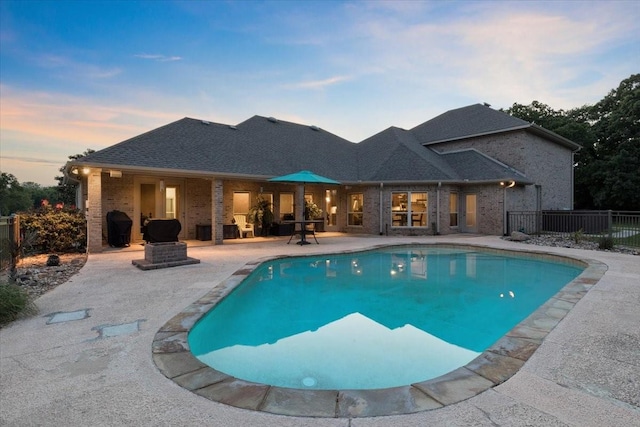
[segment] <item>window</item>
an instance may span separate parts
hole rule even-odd
[[[458,194],[453,192],[449,196],[450,227],[458,227]]]
[[[280,196],[279,208],[280,220],[294,220],[294,193],[281,193]]]
[[[177,219],[177,191],[176,187],[167,187],[165,191],[165,218],[170,219]]]
[[[428,198],[427,193],[421,192],[392,192],[391,215],[391,222],[392,226],[398,226],[403,227],[407,226],[416,227],[425,227],[428,223],[428,213],[427,209],[428,203]]]
[[[354,193],[349,195],[348,216],[348,220],[347,225],[352,226],[363,226],[363,193]]]
[[[240,214],[246,215],[249,211],[250,205],[250,192],[234,192],[233,197],[233,215]]]
[[[409,211],[411,222],[411,227],[425,227],[427,224],[428,217],[427,206],[427,193],[410,193],[410,198]]]

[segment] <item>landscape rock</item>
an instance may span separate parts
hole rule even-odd
[[[87,256],[85,253],[75,253],[56,255],[59,265],[48,266],[49,260],[49,255],[39,255],[24,257],[18,262],[16,274],[16,284],[23,287],[32,298],[36,298],[59,285],[67,281],[74,275],[79,272],[86,262]],[[8,272],[4,271],[2,274],[2,281],[6,281]]]
[[[510,236],[509,240],[521,242],[526,241],[531,239],[531,236],[528,235],[522,232],[517,231],[513,231]]]

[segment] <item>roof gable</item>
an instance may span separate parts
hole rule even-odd
[[[423,144],[428,144],[506,131],[530,127],[531,123],[481,104],[472,105],[448,111],[411,129],[415,137]]]
[[[396,127],[391,127],[358,144],[359,166],[359,176],[362,181],[425,181],[452,180],[457,178],[456,172],[439,154],[428,148],[423,147],[410,132]]]

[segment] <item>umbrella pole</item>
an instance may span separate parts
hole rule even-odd
[[[296,221],[303,221],[304,219],[305,197],[304,199],[305,193],[305,184],[298,184],[296,190],[296,195],[295,218]]]

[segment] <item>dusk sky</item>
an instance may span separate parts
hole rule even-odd
[[[539,100],[555,109],[567,109],[595,103],[632,74],[640,72],[640,1],[372,1],[279,1],[22,1],[0,0],[0,171],[13,174],[20,181],[51,185],[68,156],[90,149],[98,150],[186,116],[234,125],[257,114],[319,127],[356,143],[391,126],[411,128],[450,109],[486,102],[498,109]]]

